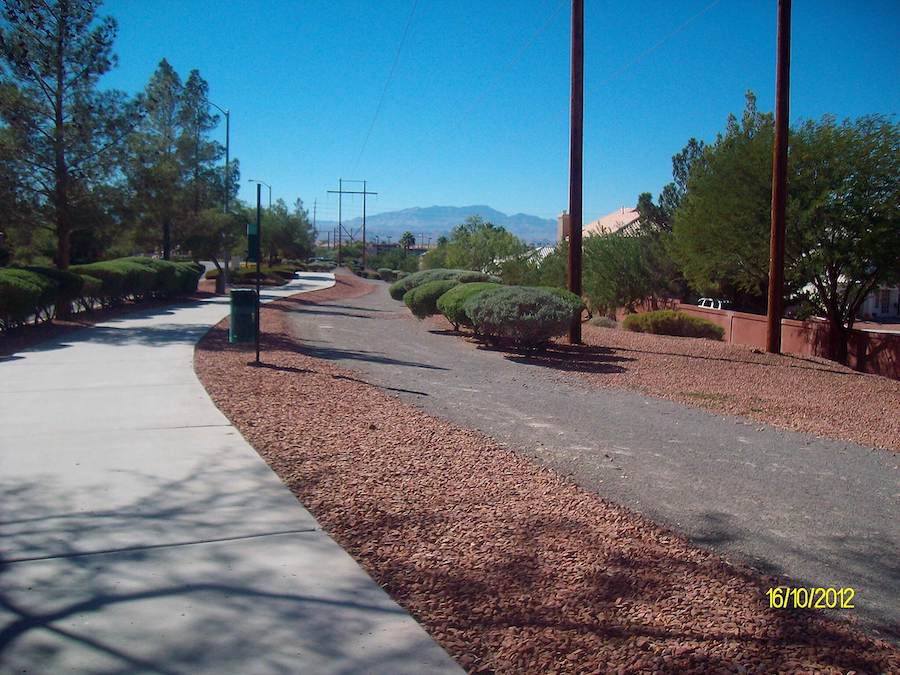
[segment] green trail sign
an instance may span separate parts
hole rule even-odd
[[[257,253],[259,249],[259,234],[257,224],[252,222],[247,225],[248,248],[247,261],[250,262],[257,262]]]

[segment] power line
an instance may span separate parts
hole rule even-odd
[[[719,4],[720,0],[713,0],[712,2],[665,35],[661,39],[644,51],[640,53],[637,57],[620,68],[607,78],[594,87],[598,88],[605,86],[625,72],[661,47],[670,39],[682,31],[689,25],[713,8],[715,5]]]
[[[418,0],[414,0],[411,10],[409,15],[390,71],[374,113],[373,117],[361,148],[352,169],[351,173],[355,172],[369,140],[380,112],[389,87],[393,79],[399,60],[400,55],[408,34],[418,2]]]

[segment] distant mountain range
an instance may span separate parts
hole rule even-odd
[[[502,226],[528,243],[555,241],[556,235],[556,221],[522,213],[508,215],[485,205],[474,205],[461,207],[447,206],[416,207],[366,216],[367,239],[378,235],[382,238],[390,236],[394,241],[406,231],[412,231],[418,240],[421,234],[434,239],[441,235],[448,235],[455,226],[465,221],[467,217],[475,215],[481,216],[484,220]],[[318,221],[319,239],[325,239],[329,230],[337,227],[337,221]],[[362,217],[357,217],[343,222],[344,228],[352,232],[362,227]]]

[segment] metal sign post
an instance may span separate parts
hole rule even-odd
[[[260,278],[261,270],[260,266],[261,256],[261,184],[257,182],[257,209],[256,228],[255,249],[254,253],[256,262],[256,332],[255,330],[256,365],[260,365],[260,309],[261,305],[260,292]]]

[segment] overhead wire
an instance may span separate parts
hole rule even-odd
[[[363,155],[372,133],[383,105],[387,92],[394,77],[401,53],[407,37],[418,4],[418,0],[414,0],[402,35],[395,54],[394,60],[387,79],[386,80],[372,119],[362,145],[350,173],[355,173],[357,167]]]
[[[650,47],[639,54],[632,60],[621,67],[608,77],[595,86],[597,88],[603,87],[637,64],[649,55],[657,50],[672,38],[719,3],[722,0],[713,0],[701,10],[690,17],[664,36]]]

